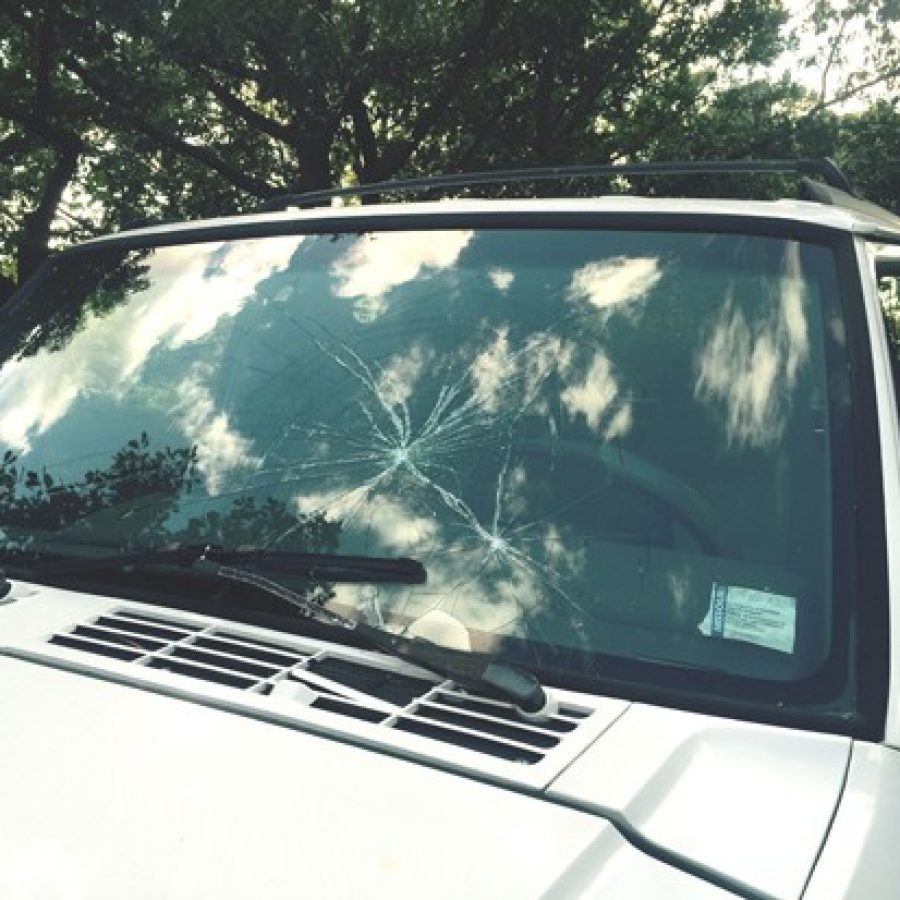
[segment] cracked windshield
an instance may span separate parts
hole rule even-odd
[[[434,610],[465,626],[476,649],[550,648],[722,670],[757,678],[797,679],[816,669],[828,652],[831,629],[828,434],[823,313],[836,280],[830,250],[774,237],[700,233],[461,230],[283,236],[141,249],[102,248],[58,259],[54,271],[4,325],[5,361],[0,369],[0,526],[6,549],[92,556],[189,542],[417,559],[428,571],[425,584],[335,584],[328,604],[403,631]]]

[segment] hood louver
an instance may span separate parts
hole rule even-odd
[[[283,643],[270,642],[229,627],[147,615],[129,610],[119,610],[94,618],[50,637],[49,644],[222,686],[271,701],[295,700],[299,705],[438,742],[510,762],[531,765],[541,762],[584,722],[594,710],[581,705],[562,703],[558,714],[543,722],[524,721],[511,705],[469,693],[447,681],[420,675],[418,670],[394,660],[352,650],[321,649],[321,644],[305,646],[302,637]]]

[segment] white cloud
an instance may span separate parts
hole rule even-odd
[[[544,333],[535,334],[517,350],[511,350],[507,328],[500,328],[496,333],[492,342],[476,355],[470,367],[470,374],[474,387],[474,393],[480,404],[487,412],[496,413],[504,403],[512,403],[521,408],[528,406],[535,398],[541,386],[552,372],[566,367],[571,361],[572,349],[558,337]]]
[[[700,400],[712,400],[724,407],[726,432],[730,440],[751,446],[764,447],[776,441],[782,434],[793,388],[799,372],[809,356],[808,324],[805,311],[805,285],[800,276],[797,244],[791,244],[788,249],[784,277],[781,282],[777,309],[761,324],[751,324],[731,297],[726,298],[721,314],[698,355],[695,394]]]
[[[604,431],[603,437],[605,441],[610,441],[627,436],[631,430],[633,423],[633,417],[631,404],[621,406],[613,416],[607,425]]]
[[[592,431],[602,434],[605,441],[626,435],[630,431],[632,423],[632,413],[629,405],[620,405],[602,430],[600,426],[619,395],[619,388],[614,376],[612,366],[608,358],[602,353],[596,353],[583,381],[571,384],[559,395],[570,417],[575,418],[579,415],[583,415]]]
[[[497,333],[492,343],[476,356],[470,369],[475,388],[475,394],[484,408],[490,412],[496,412],[500,404],[500,395],[504,385],[512,376],[515,369],[515,361],[510,352],[507,329],[501,328]]]
[[[441,526],[434,517],[418,514],[399,499],[381,494],[373,494],[364,487],[336,492],[332,495],[321,493],[300,494],[294,499],[299,513],[325,512],[332,521],[345,521],[359,515],[363,506],[365,511],[365,525],[369,534],[386,553],[401,553],[432,544]]]
[[[417,343],[405,350],[403,354],[398,354],[391,357],[383,368],[377,384],[379,393],[388,403],[394,405],[406,402],[413,393],[419,380],[426,369],[434,360],[434,352]]]

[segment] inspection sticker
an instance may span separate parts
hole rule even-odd
[[[744,641],[767,647],[780,652],[791,653],[794,647],[796,624],[796,598],[769,592],[714,582],[711,591],[709,608],[705,617],[698,627],[702,634],[713,637]]]

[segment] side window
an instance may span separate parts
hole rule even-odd
[[[875,262],[879,293],[882,303],[888,337],[892,353],[892,368],[894,377],[895,397],[900,405],[900,254],[887,259],[879,259]]]

